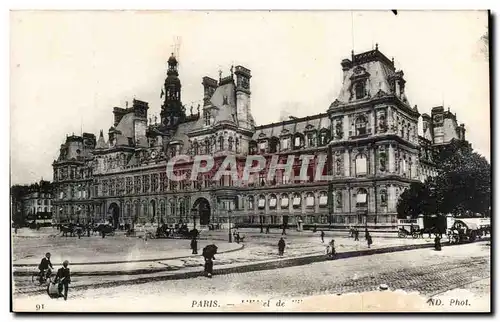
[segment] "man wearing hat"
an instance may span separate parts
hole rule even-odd
[[[71,281],[70,276],[70,270],[68,267],[69,262],[70,261],[66,260],[63,263],[63,267],[61,267],[58,271],[56,276],[56,280],[58,283],[58,288],[59,294],[60,296],[64,296],[64,300],[67,300],[67,297],[69,285]],[[64,295],[62,294],[63,290],[63,286],[64,288]]]

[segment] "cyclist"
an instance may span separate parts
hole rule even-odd
[[[39,269],[40,282],[51,276],[51,275],[53,268],[52,264],[50,260],[51,255],[50,253],[46,253],[44,258],[41,261],[38,267]]]

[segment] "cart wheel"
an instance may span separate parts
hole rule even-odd
[[[401,238],[406,238],[406,234],[402,232],[398,232],[398,237]]]
[[[416,232],[415,231],[412,235],[413,239],[417,239],[419,236],[420,235]]]

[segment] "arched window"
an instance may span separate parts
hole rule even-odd
[[[281,208],[284,209],[288,208],[289,204],[289,199],[287,194],[283,194],[281,197]]]
[[[310,192],[308,194],[307,192],[306,199],[306,207],[310,208],[313,207],[314,207],[315,201],[314,194]]]
[[[270,140],[270,153],[275,153],[279,151],[279,139],[276,137],[272,137]]]
[[[176,204],[174,200],[170,201],[170,212],[171,216],[175,216],[176,214]]]
[[[328,203],[328,196],[326,192],[322,191],[319,196],[319,206],[322,207],[326,207]]]
[[[355,84],[355,93],[356,99],[361,99],[365,97],[365,86],[363,82],[359,82]]]
[[[223,136],[219,136],[218,140],[219,142],[219,150],[222,151],[224,150],[224,140]]]
[[[356,176],[362,176],[367,174],[367,160],[365,155],[363,154],[358,154],[355,160]]]
[[[249,154],[251,155],[255,155],[257,152],[257,143],[254,141],[250,141],[249,144]]]
[[[367,121],[365,117],[366,116],[361,115],[357,117],[355,123],[356,131],[356,135],[365,135],[367,132]]]
[[[199,153],[198,147],[198,143],[199,142],[195,141],[193,143],[193,151],[194,155],[198,155]]]
[[[324,146],[329,142],[330,138],[330,131],[326,129],[322,129],[319,134],[318,139],[318,146]]]
[[[210,154],[212,152],[211,149],[210,140],[207,138],[206,137],[204,141],[205,143],[205,150],[207,154]]]
[[[275,194],[271,194],[269,198],[269,208],[271,209],[275,209],[277,205],[277,198]]]
[[[387,206],[387,191],[384,189],[383,188],[380,192],[380,202],[381,206]]]
[[[267,145],[267,141],[263,140],[259,142],[259,152],[261,153],[265,153],[266,151]]]
[[[314,147],[315,145],[315,133],[313,132],[309,132],[307,135],[307,146],[310,147]]]
[[[265,197],[264,195],[260,195],[258,201],[258,208],[260,209],[264,209],[265,207],[266,200],[265,202]]]
[[[165,214],[165,209],[166,211],[165,204],[164,200],[160,200],[160,219],[162,224],[166,222],[164,220]]]
[[[368,203],[367,198],[368,197],[367,190],[363,188],[359,188],[356,194],[356,207],[359,208],[366,208]]]
[[[233,150],[233,140],[235,140],[231,137],[229,137],[228,140],[228,150],[231,151]]]
[[[304,143],[304,138],[302,134],[298,133],[294,135],[293,145],[294,149],[298,149],[303,147]]]
[[[239,153],[240,151],[239,143],[239,139],[237,137],[235,140],[235,149],[236,153]]]
[[[293,208],[299,208],[301,205],[301,195],[299,193],[295,193],[293,196]]]
[[[248,204],[248,208],[249,210],[253,210],[254,208],[254,197],[252,196],[248,196],[247,198]]]

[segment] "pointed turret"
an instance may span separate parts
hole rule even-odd
[[[103,130],[100,130],[100,134],[97,142],[96,149],[105,149],[106,147],[106,143],[104,139],[103,132]]]

